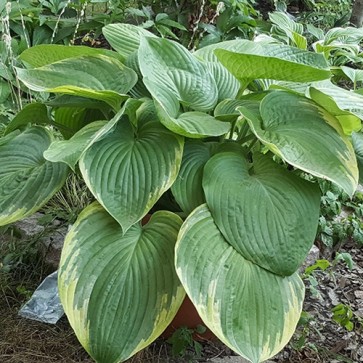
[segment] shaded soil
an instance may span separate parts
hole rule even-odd
[[[313,274],[318,283],[316,291],[312,289],[309,281],[305,280],[307,288],[307,294],[303,310],[310,314],[308,319],[298,329],[290,343],[272,362],[281,363],[313,362],[334,363],[342,362],[353,363],[363,362],[363,325],[358,321],[363,318],[363,250],[353,243],[345,248],[352,256],[355,265],[351,271],[344,262],[339,262],[325,271],[318,270]],[[55,325],[44,324],[19,317],[17,313],[21,305],[29,296],[42,277],[50,272],[46,269],[42,269],[43,275],[36,275],[36,281],[24,280],[24,276],[17,276],[18,281],[0,281],[0,363],[89,363],[93,362],[77,341],[65,317]],[[235,354],[219,342],[203,342],[203,358],[196,360],[193,351],[187,351],[187,355],[179,359],[173,359],[170,345],[163,340],[159,340],[130,360],[129,363],[196,362],[206,362],[214,358]],[[347,304],[355,314],[351,319],[355,328],[350,332],[333,321],[331,309],[340,303]],[[331,251],[325,251],[325,255],[320,257],[332,260]],[[19,291],[19,283],[22,287]]]

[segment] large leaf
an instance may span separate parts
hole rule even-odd
[[[218,98],[218,91],[214,80],[204,64],[200,62],[183,46],[169,40],[149,37],[141,39],[139,51],[139,60],[141,72],[145,78],[155,86],[162,86],[177,97],[178,101],[196,111],[208,111],[212,110],[216,103]],[[153,89],[148,88],[151,94],[153,94]]]
[[[159,122],[147,122],[134,129],[128,119],[122,119],[117,124],[114,130],[99,141],[92,144],[82,156],[79,163],[82,174],[89,188],[97,199],[105,208],[120,224],[125,231],[144,216],[162,195],[174,182],[178,174],[181,162],[184,142],[182,138],[165,129]]]
[[[148,345],[159,336],[171,321],[179,308],[185,294],[175,272],[174,261],[174,247],[178,231],[182,222],[180,218],[171,212],[158,212],[154,214],[148,224],[142,228],[140,224],[133,225],[125,235],[115,220],[107,214],[98,203],[94,203],[83,211],[66,238],[61,258],[58,284],[62,304],[70,322],[79,340],[92,357],[99,363],[116,363],[124,361]]]
[[[30,103],[17,113],[14,118],[10,121],[5,130],[5,134],[8,134],[16,129],[24,127],[29,124],[49,124],[51,123],[48,115],[47,108],[44,104],[38,103]]]
[[[65,59],[86,56],[91,56],[104,55],[118,59],[122,61],[123,57],[122,57],[117,53],[107,50],[108,49],[93,48],[86,46],[70,46],[50,44],[42,44],[26,49],[19,57],[20,59],[33,68],[41,67]]]
[[[137,80],[137,76],[134,71],[126,67],[116,59],[101,55],[96,56],[87,56],[62,60],[39,68],[27,70],[18,68],[17,73],[20,80],[31,89],[36,91],[68,94],[86,97],[107,102],[112,107],[117,110],[124,99],[127,98],[126,94],[133,87]]]
[[[208,161],[204,169],[203,186],[207,203],[215,222],[226,240],[246,259],[274,273],[285,276],[294,273],[303,262],[314,241],[318,224],[320,205],[320,196],[319,187],[296,176],[277,164],[268,157],[261,154],[254,154],[252,167],[248,163],[241,148],[231,144],[230,149],[216,154]]]
[[[363,183],[363,134],[361,133],[353,133],[352,136],[353,144],[355,151],[358,163],[359,171],[359,181],[362,185]]]
[[[156,37],[154,34],[138,26],[130,24],[110,24],[103,27],[102,31],[106,39],[115,50],[124,57],[127,58],[139,49],[140,42],[141,37]]]
[[[318,82],[313,84],[313,87],[317,89],[325,94],[329,96],[333,99],[340,109],[349,111],[350,112],[357,116],[361,119],[363,119],[363,96],[354,92],[343,89],[335,85],[329,81],[325,81],[323,82]]]
[[[338,120],[324,109],[305,97],[288,92],[276,91],[266,96],[261,102],[259,112],[254,109],[242,106],[237,109],[246,117],[252,130],[261,142],[267,146],[270,150],[292,165],[318,177],[330,180],[340,186],[351,196],[357,188],[358,172],[356,160],[352,145],[344,134]]]
[[[309,87],[309,93],[310,97],[317,103],[324,108],[338,119],[342,127],[345,134],[347,135],[351,135],[353,131],[359,131],[361,128],[361,120],[355,115],[349,111],[345,111],[338,107],[337,103],[335,101],[332,97],[313,87]]]
[[[205,65],[192,56],[186,48],[174,42],[165,39],[151,38],[142,38],[139,50],[139,56],[140,70],[144,77],[144,83],[155,100],[161,122],[170,130],[181,135],[193,138],[200,138],[208,136],[219,136],[228,132],[229,126],[218,121],[203,111],[212,110],[218,99],[218,90],[215,82]],[[181,104],[188,112],[182,113]]]
[[[4,138],[0,139],[0,225],[5,225],[23,218],[35,212],[39,209],[61,188],[64,183],[68,173],[68,169],[66,165],[62,163],[53,163],[46,161],[43,157],[43,153],[49,146],[52,141],[52,136],[48,131],[41,127],[34,126],[26,130],[22,133],[15,132],[10,134]]]
[[[239,49],[238,52],[222,49],[216,49],[215,53],[220,62],[238,79],[243,80],[250,80],[262,78],[299,82],[306,82],[322,80],[330,78],[331,74],[327,63],[323,55],[280,44],[262,44],[253,43],[244,50]]]
[[[297,274],[284,278],[271,273],[244,259],[224,238],[215,224],[207,207],[203,205],[195,210],[184,223],[178,237],[176,248],[176,266],[178,275],[187,293],[196,307],[205,324],[216,334],[219,339],[233,350],[254,363],[259,363],[273,356],[286,345],[293,334],[300,316],[304,294],[304,285]]]
[[[77,132],[71,139],[67,140],[58,140],[53,142],[50,146],[44,153],[44,157],[48,160],[54,162],[62,162],[67,164],[71,168],[75,171],[75,166],[82,154],[86,149],[92,142],[94,140],[95,136],[100,129],[104,127],[107,122],[105,121],[97,121],[87,125]]]
[[[188,214],[198,206],[204,203],[205,201],[204,193],[202,188],[203,168],[206,163],[217,149],[218,143],[213,142],[209,143],[197,141],[190,141],[185,144],[181,168],[177,178],[172,187],[172,192],[177,202],[184,212]]]

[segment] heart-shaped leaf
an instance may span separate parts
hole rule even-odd
[[[216,335],[219,339],[237,353],[254,363],[259,363],[273,356],[287,344],[294,332],[300,316],[304,294],[304,286],[297,273],[288,277],[277,276],[265,270],[245,259],[225,240],[214,222],[211,214],[205,204],[195,209],[184,223],[179,234],[176,249],[176,266],[178,275],[186,291],[204,322]]]
[[[166,129],[158,122],[146,122],[135,129],[127,119],[121,119],[117,124],[115,129],[98,142],[94,142],[81,157],[79,164],[83,176],[89,188],[95,197],[120,224],[125,232],[132,225],[143,217],[163,194],[174,182],[178,174],[181,162],[184,142],[182,138]]]
[[[81,343],[93,358],[100,363],[116,363],[124,361],[148,345],[158,337],[173,319],[184,298],[185,294],[176,274],[174,264],[174,248],[178,232],[182,222],[180,218],[171,212],[158,212],[154,214],[148,224],[143,227],[139,224],[133,225],[125,235],[117,223],[98,203],[94,203],[83,211],[66,237],[61,259],[58,284],[61,301],[72,327]]]
[[[43,152],[48,148],[53,139],[52,135],[44,128],[37,126],[33,126],[22,133],[14,132],[0,139],[0,225],[5,225],[14,222],[34,213],[42,207],[63,185],[68,174],[68,167],[62,163],[54,163],[46,161],[43,156]]]
[[[248,164],[241,147],[233,143],[229,148],[213,156],[207,163],[204,169],[203,186],[207,203],[215,222],[226,240],[246,259],[274,273],[285,276],[294,273],[304,260],[314,241],[318,224],[320,201],[319,187],[294,175],[278,165],[268,157],[261,154],[255,154],[252,166]]]
[[[358,176],[357,163],[352,145],[344,134],[339,122],[336,118],[314,102],[302,96],[288,92],[278,91],[268,94],[261,102],[259,112],[255,107],[252,109],[241,105],[238,110],[246,117],[252,130],[261,142],[287,162],[298,168],[318,177],[330,180],[342,188],[351,196],[356,191]]]

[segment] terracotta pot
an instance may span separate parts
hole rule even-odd
[[[191,301],[188,296],[186,296],[181,306],[174,319],[162,334],[161,337],[166,339],[170,337],[178,328],[185,327],[192,329],[194,329],[199,325],[206,326],[200,317],[196,309]],[[192,338],[199,341],[215,340],[218,338],[207,328],[204,334],[194,333]],[[142,220],[142,226],[148,223],[151,217],[151,214],[147,214]]]
[[[185,327],[192,329],[194,329],[199,325],[206,326],[200,317],[196,309],[191,301],[188,296],[186,296],[181,306],[174,319],[162,334],[161,337],[165,338],[169,338],[178,328]],[[193,338],[200,341],[212,340],[216,340],[218,338],[207,328],[206,332],[202,334],[194,333]]]

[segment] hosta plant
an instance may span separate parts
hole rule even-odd
[[[124,361],[154,341],[172,320],[187,293],[205,323],[221,341],[242,356],[255,363],[264,361],[281,350],[293,334],[301,313],[304,296],[304,286],[297,272],[312,245],[318,225],[320,196],[317,178],[330,180],[350,195],[355,192],[359,178],[355,149],[362,161],[361,119],[363,112],[363,96],[343,90],[330,83],[330,69],[322,55],[273,42],[229,41],[206,47],[192,53],[176,42],[154,36],[145,30],[134,26],[119,24],[105,26],[103,33],[115,51],[48,45],[30,48],[19,56],[25,67],[17,70],[18,77],[29,89],[54,95],[46,104],[34,103],[27,106],[13,119],[0,143],[0,226],[25,217],[37,210],[61,187],[69,172],[80,173],[96,200],[82,212],[66,237],[59,269],[59,292],[66,314],[79,340],[97,363],[114,363]],[[143,226],[140,221],[150,212],[152,218]]]

